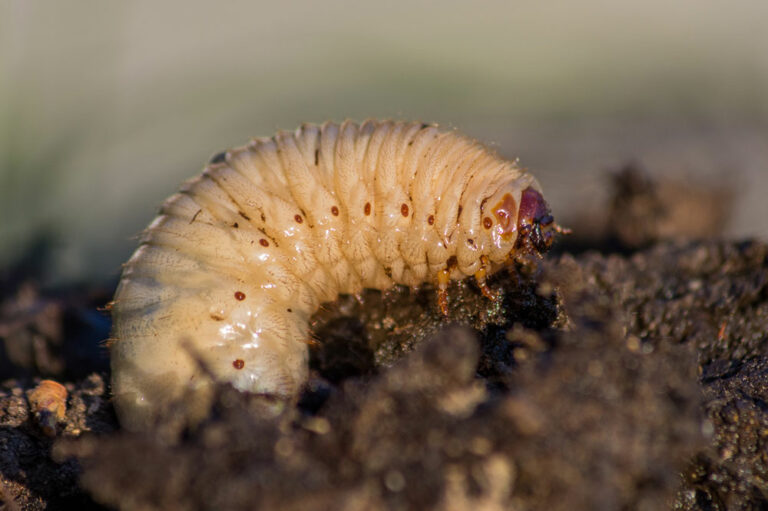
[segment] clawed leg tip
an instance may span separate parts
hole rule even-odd
[[[502,293],[489,290],[485,291],[483,291],[483,295],[488,299],[494,302],[501,300],[501,294]]]
[[[448,305],[447,300],[447,292],[440,291],[438,297],[438,304],[440,312],[443,317],[447,317],[449,313]]]

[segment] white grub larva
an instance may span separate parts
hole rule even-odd
[[[438,308],[447,315],[447,283],[473,275],[486,297],[497,298],[485,283],[486,275],[510,264],[516,258],[546,251],[560,229],[553,221],[535,178],[471,138],[422,123],[369,120],[360,124],[351,121],[302,126],[294,132],[281,132],[215,156],[200,176],[188,182],[163,204],[159,215],[145,231],[139,248],[125,265],[112,310],[114,322],[111,350],[115,405],[122,424],[129,429],[147,429],[167,405],[180,399],[190,421],[205,416],[214,380],[230,382],[240,390],[290,397],[296,395],[308,376],[308,320],[321,303],[335,300],[340,293],[357,293],[364,288],[385,289],[395,284],[414,286],[427,282],[438,285]]]

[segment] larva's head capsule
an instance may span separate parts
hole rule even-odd
[[[555,224],[548,205],[539,191],[530,186],[522,192],[518,214],[517,227],[518,234],[515,246],[516,250],[522,253],[529,254],[535,253],[540,254],[547,251],[553,242],[557,232],[565,232]]]
[[[553,242],[556,233],[565,231],[555,224],[547,204],[542,195],[536,182],[528,174],[495,192],[487,202],[490,206],[489,214],[483,221],[485,226],[491,229],[492,245],[490,259],[495,262],[504,262],[519,256],[538,255],[547,251]]]
[[[555,224],[549,208],[541,193],[539,186],[533,177],[526,173],[503,186],[484,201],[485,211],[482,221],[485,228],[490,230],[491,243],[488,247],[487,256],[491,262],[500,265],[505,265],[521,258],[523,260],[532,255],[539,256],[550,248],[557,233],[566,234],[571,232]]]

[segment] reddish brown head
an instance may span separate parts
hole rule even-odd
[[[555,238],[555,233],[559,231],[550,212],[549,207],[540,193],[532,187],[528,187],[522,193],[517,226],[518,236],[516,241],[515,248],[528,253],[543,253],[549,249]]]
[[[570,232],[554,223],[548,206],[541,194],[535,181],[525,174],[499,187],[495,193],[481,203],[481,227],[487,231],[491,238],[491,243],[486,245],[487,249],[486,255],[492,263],[508,265],[516,259],[527,260],[529,256],[539,256],[548,250],[557,234],[566,234]],[[486,204],[491,206],[484,210]]]

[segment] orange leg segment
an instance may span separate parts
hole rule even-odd
[[[450,279],[450,273],[448,269],[444,269],[437,273],[438,287],[438,305],[443,316],[448,316],[448,295],[447,290]]]
[[[500,299],[500,294],[490,289],[486,283],[488,260],[486,256],[481,256],[481,267],[474,275],[476,282],[482,293],[485,297],[493,301]]]
[[[319,341],[313,338],[307,338],[302,340],[310,349],[314,349],[318,348],[321,344]]]

